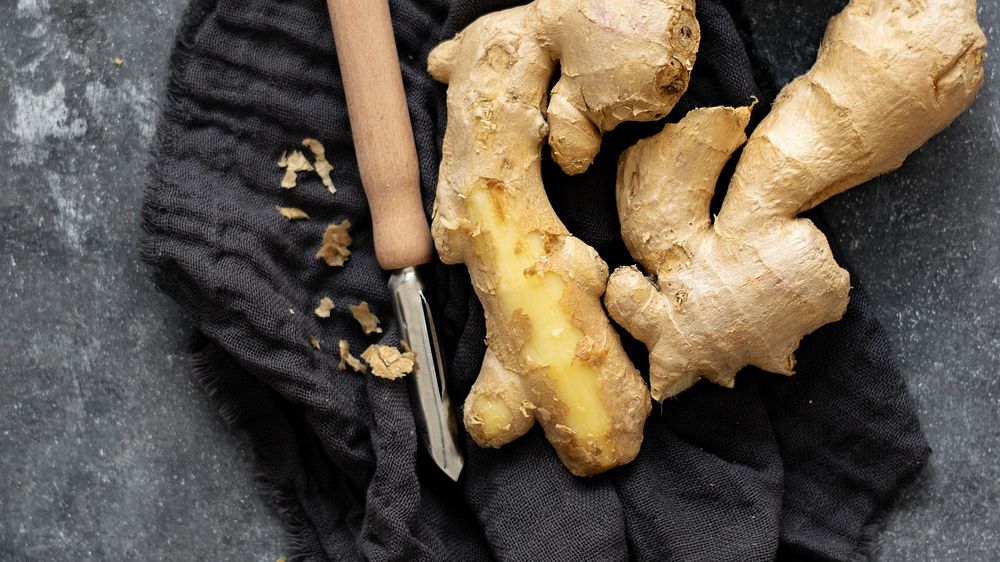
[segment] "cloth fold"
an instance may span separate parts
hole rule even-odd
[[[866,293],[856,281],[846,318],[807,337],[798,353],[799,374],[792,379],[764,373],[743,373],[732,391],[701,383],[678,398],[653,407],[641,453],[632,464],[590,479],[573,478],[562,466],[538,429],[500,450],[479,449],[462,431],[467,463],[458,485],[439,473],[418,443],[405,385],[337,369],[337,342],[344,338],[357,353],[369,343],[346,308],[364,299],[384,322],[386,343],[398,341],[385,281],[373,254],[370,219],[356,168],[348,119],[324,3],[320,0],[193,0],[182,24],[171,61],[167,98],[153,149],[143,211],[143,254],[160,286],[186,310],[200,330],[192,345],[199,376],[229,423],[251,443],[262,488],[288,529],[295,558],[323,560],[775,560],[843,560],[868,558],[879,518],[901,484],[923,465],[929,452],[904,383]],[[429,216],[446,119],[444,86],[434,83],[424,70],[428,50],[484,13],[517,4],[508,0],[391,0],[391,8],[420,161],[424,199]],[[691,86],[673,118],[693,107],[773,99],[775,88],[748,46],[738,1],[698,0],[702,45]],[[620,238],[614,207],[614,174],[619,151],[662,126],[630,123],[609,134],[590,172],[569,179],[547,157],[542,171],[554,208],[573,233],[597,249],[611,266],[633,263]],[[452,397],[460,405],[474,380],[484,353],[484,317],[463,268],[433,264],[424,271],[438,323]],[[302,175],[295,190],[281,190],[277,157],[307,137],[319,138],[325,145],[338,193],[330,195],[316,176]],[[326,223],[351,220],[352,253],[344,268],[330,268],[314,257]],[[627,349],[640,370],[646,369],[646,349],[623,333]],[[275,206],[302,207],[312,219],[290,222],[276,214]],[[324,295],[337,303],[330,319],[319,319],[310,312]]]

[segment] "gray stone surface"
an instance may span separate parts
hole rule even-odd
[[[148,142],[155,125],[168,51],[184,2],[4,0],[0,4],[0,560],[276,560],[283,550],[280,526],[255,492],[248,451],[235,439],[197,385],[184,351],[190,327],[170,300],[157,293],[137,253],[138,217]]]
[[[134,248],[146,152],[155,121],[168,49],[185,0],[139,3],[122,0],[3,0],[0,4],[0,560],[137,559],[274,560],[284,551],[280,528],[255,492],[248,451],[232,436],[195,383],[184,350],[190,327],[172,303],[154,290]],[[987,88],[971,111],[909,160],[902,171],[835,199],[826,206],[836,242],[849,251],[852,266],[872,291],[917,401],[934,453],[930,468],[903,497],[882,538],[880,560],[993,560],[1000,551],[1000,280],[1000,84],[997,60],[989,59]],[[800,0],[748,0],[756,37],[784,81],[809,67],[824,26]],[[983,0],[980,19],[995,43],[1000,43],[1000,6]],[[838,3],[809,2],[835,12]]]

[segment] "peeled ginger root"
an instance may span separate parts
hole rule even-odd
[[[660,401],[683,391],[702,378],[730,388],[738,371],[747,365],[786,375],[794,374],[794,353],[804,335],[841,318],[848,304],[849,274],[836,264],[824,235],[808,220],[797,215],[850,188],[901,166],[905,158],[970,106],[982,84],[985,38],[977,23],[975,0],[853,0],[829,25],[814,67],[782,90],[769,115],[748,140],[717,219],[711,224],[708,207],[723,165],[743,142],[751,108],[712,108],[693,111],[679,123],[628,149],[619,162],[617,199],[625,243],[646,272],[656,276],[655,286],[637,268],[619,268],[610,278],[605,301],[612,317],[649,348],[652,397]]]
[[[465,263],[485,311],[488,347],[479,377],[465,403],[464,422],[471,436],[482,446],[499,447],[521,436],[538,420],[565,466],[576,475],[592,475],[631,461],[639,450],[645,420],[651,408],[648,390],[628,359],[599,301],[607,281],[607,267],[594,250],[569,234],[548,203],[540,177],[541,144],[547,137],[556,161],[568,173],[584,172],[599,150],[602,133],[625,121],[654,120],[666,115],[686,89],[699,38],[693,0],[646,1],[642,0],[538,0],[528,5],[484,16],[429,54],[429,72],[448,85],[448,121],[432,228],[437,249],[444,263]],[[563,73],[548,97],[548,82],[558,63]]]

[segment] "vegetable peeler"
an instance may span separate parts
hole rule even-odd
[[[391,272],[389,283],[395,317],[400,328],[402,343],[415,353],[415,371],[408,377],[416,424],[422,440],[434,461],[451,479],[457,481],[464,463],[457,441],[457,426],[446,388],[443,365],[431,314],[416,267],[431,261],[434,249],[421,198],[417,157],[387,0],[327,0],[346,99],[359,171],[371,212],[377,261],[382,268]]]

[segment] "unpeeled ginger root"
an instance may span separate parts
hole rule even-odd
[[[538,420],[563,463],[576,475],[592,475],[631,461],[641,445],[643,425],[651,407],[647,388],[625,354],[600,302],[607,281],[608,268],[593,249],[571,235],[555,214],[541,185],[541,145],[547,137],[555,160],[568,174],[585,171],[599,150],[602,133],[625,121],[654,120],[666,115],[686,88],[700,37],[692,0],[537,0],[531,4],[484,16],[429,54],[429,72],[448,85],[448,118],[432,230],[439,256],[446,264],[465,263],[485,312],[488,348],[479,376],[464,405],[464,423],[471,436],[482,446],[499,447],[521,436]],[[549,80],[558,63],[562,75],[548,96]]]
[[[618,269],[610,278],[605,300],[610,316],[650,349],[650,379],[653,399],[661,400],[678,394],[702,378],[730,388],[738,371],[747,364],[780,374],[794,374],[794,353],[804,335],[841,318],[848,304],[849,274],[836,264],[826,239],[811,221],[796,216],[835,195],[901,166],[905,158],[970,106],[982,84],[985,38],[977,23],[975,0],[853,0],[829,25],[814,67],[782,90],[768,116],[747,141],[744,132],[751,108],[712,108],[692,111],[680,122],[628,149],[619,162],[617,200],[625,244],[646,272],[656,277],[654,285],[636,267]],[[709,218],[710,201],[723,166],[746,140],[746,145],[714,225]]]

